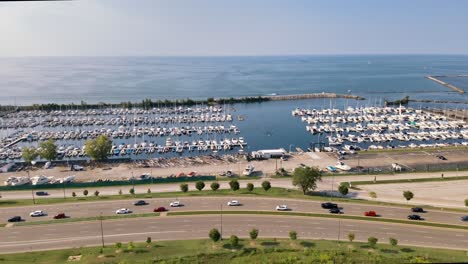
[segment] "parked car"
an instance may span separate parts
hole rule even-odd
[[[408,215],[407,219],[408,218],[410,220],[424,220],[421,216],[414,214],[412,215]]]
[[[229,206],[240,206],[241,205],[239,201],[237,200],[234,200],[230,201],[226,204]]]
[[[38,196],[48,196],[49,195],[48,192],[42,191],[37,191],[35,194]]]
[[[276,210],[279,211],[287,211],[291,210],[286,206],[288,205],[278,205],[277,207],[276,205]]]
[[[9,217],[8,222],[18,222],[22,221],[22,218],[19,216],[15,216],[10,218]]]
[[[321,206],[323,209],[327,209],[338,208],[338,205],[334,203],[326,202],[327,203],[322,203]]]
[[[179,207],[183,205],[179,202],[181,201],[174,201],[170,203],[170,206],[173,207]]]
[[[329,209],[329,212],[333,214],[341,214],[342,213],[340,209],[338,208],[333,208]]]
[[[154,209],[153,212],[164,212],[168,210],[164,207],[158,207]]]
[[[140,206],[149,204],[147,202],[143,200],[138,200],[140,201],[137,201],[133,204],[136,206]]]
[[[462,216],[461,219],[460,217],[461,221],[468,221],[468,215],[464,215],[466,216]]]
[[[39,217],[47,215],[45,214],[46,213],[40,210],[36,210],[38,211],[34,211],[29,214],[31,217]]]
[[[55,214],[54,219],[62,219],[66,218],[66,217],[65,213],[60,213],[56,215]]]
[[[423,208],[419,207],[415,207],[411,208],[411,210],[412,212],[423,213],[425,212]]]
[[[366,216],[375,217],[377,217],[377,213],[374,211],[367,211],[363,214]]]
[[[132,212],[132,211],[126,208],[122,208],[117,210],[116,209],[116,214],[128,214]]]

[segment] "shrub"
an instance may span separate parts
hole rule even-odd
[[[217,230],[219,229],[214,228],[210,230],[209,234],[209,238],[214,242],[216,242],[220,240],[221,239],[221,235],[219,231]]]
[[[231,180],[229,183],[231,190],[235,191],[239,190],[240,186],[239,182],[236,180]]]
[[[195,185],[196,189],[200,191],[204,189],[205,185],[206,184],[202,181],[197,181]]]
[[[151,237],[147,237],[146,241],[147,245],[148,245],[152,243],[152,238]]]
[[[127,249],[130,251],[132,251],[135,247],[133,242],[131,240],[127,245]]]
[[[115,246],[117,249],[121,249],[122,247],[122,243],[121,242],[117,242],[115,245]]]
[[[135,194],[135,189],[134,188],[130,188],[129,191],[130,194],[133,195]]]
[[[151,194],[151,189],[149,188],[148,187],[147,194]]]
[[[355,234],[353,233],[348,233],[348,239],[350,242],[354,242],[353,241],[355,238]]]
[[[398,240],[394,238],[390,237],[389,239],[389,243],[393,246],[397,246],[398,244]]]
[[[88,194],[88,190],[84,190],[83,193],[84,196],[87,196]]]
[[[230,243],[232,247],[238,247],[239,245],[239,238],[237,236],[233,235],[231,235],[230,239]]]
[[[255,229],[252,229],[249,233],[250,238],[253,240],[254,240],[258,237],[259,231],[260,230],[253,228]]]
[[[377,244],[378,240],[376,237],[369,237],[368,240],[368,244],[372,247],[373,247]]]
[[[122,195],[122,190],[120,189],[118,193],[120,195]]]
[[[187,192],[189,188],[188,185],[189,184],[183,183],[181,185],[180,183],[180,188],[182,192]]]
[[[94,192],[94,194],[97,198],[98,197],[100,192],[97,190]]]
[[[213,182],[210,187],[212,187],[210,188],[214,191],[218,190],[220,186],[218,182]]]
[[[377,195],[376,192],[371,191],[370,193],[369,191],[369,195],[370,197],[375,199],[376,197],[377,199]]]
[[[289,234],[290,239],[292,240],[296,240],[297,238],[297,232],[295,231],[290,231]]]
[[[72,197],[76,197],[77,196],[75,192],[72,192]]]
[[[262,188],[266,191],[268,191],[271,187],[271,183],[268,181],[263,181],[262,184]]]
[[[254,188],[254,184],[252,183],[248,183],[246,187],[249,192],[252,192]]]

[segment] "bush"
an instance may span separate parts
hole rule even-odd
[[[76,197],[77,196],[75,192],[72,192],[72,197]]]
[[[289,234],[290,239],[292,240],[296,240],[297,238],[297,232],[295,231],[290,231]]]
[[[209,238],[214,242],[216,242],[220,240],[221,239],[221,235],[219,231],[217,230],[219,229],[214,228],[210,230],[209,234]]]
[[[148,187],[147,194],[151,194],[151,189],[149,188]]]
[[[200,191],[204,189],[205,185],[206,184],[202,181],[197,181],[195,185],[196,189]]]
[[[369,191],[369,195],[370,197],[375,199],[376,197],[377,199],[377,195],[376,192],[371,191],[370,193]]]
[[[237,236],[233,235],[231,235],[230,239],[230,243],[232,247],[238,247],[239,245],[239,238]]]
[[[249,233],[250,238],[253,240],[254,240],[258,237],[259,231],[260,230],[253,228],[255,229],[252,229]]]
[[[339,184],[338,190],[340,193],[341,194],[344,196],[346,196],[348,194],[349,190],[347,186],[343,184],[341,184],[340,186]]]
[[[248,183],[246,187],[249,192],[252,192],[254,188],[254,184],[250,183]]]
[[[348,233],[348,239],[350,242],[354,242],[353,241],[355,238],[355,234],[353,233]]]
[[[122,247],[122,243],[121,242],[117,242],[115,245],[115,246],[117,249],[121,249]]]
[[[235,191],[239,190],[240,186],[239,182],[236,180],[231,180],[229,183],[231,190]]]
[[[130,251],[132,251],[135,247],[133,242],[131,240],[127,245],[127,249]]]
[[[414,196],[414,194],[410,191],[404,191],[403,194],[404,198],[408,201],[407,202],[413,198]]]
[[[464,199],[466,200],[464,202],[466,207],[468,207],[468,199]]]
[[[268,181],[263,181],[262,183],[262,187],[265,191],[269,191],[267,190],[271,189],[271,183]]]
[[[94,192],[94,194],[97,198],[98,197],[100,192],[97,190]]]
[[[377,245],[378,239],[375,237],[369,237],[368,239],[368,243],[371,247],[375,247],[376,243]]]
[[[183,183],[181,185],[180,183],[180,188],[182,192],[187,192],[189,188],[188,185],[189,184]]]
[[[122,195],[122,190],[120,189],[118,193],[120,195]]]
[[[134,188],[130,188],[129,191],[130,194],[133,195],[135,194],[135,189]]]
[[[213,182],[210,187],[212,187],[210,188],[214,191],[217,191],[218,190],[220,186],[218,182]]]
[[[391,238],[389,238],[389,243],[393,246],[397,246],[398,244],[398,240],[394,238],[389,237]]]
[[[88,190],[84,190],[83,193],[84,196],[87,196],[88,194]]]
[[[147,237],[146,241],[147,245],[148,245],[152,243],[152,238],[151,237]]]

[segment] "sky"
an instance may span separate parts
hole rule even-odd
[[[75,0],[58,2],[0,2],[0,57],[33,56],[230,56],[326,54],[468,54],[468,1],[444,0],[394,0],[390,1],[376,0],[237,0],[233,1],[215,0]]]

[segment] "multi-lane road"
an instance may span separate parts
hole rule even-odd
[[[92,217],[101,215],[115,215],[116,210],[122,208],[127,208],[131,210],[133,214],[151,213],[156,207],[164,207],[171,211],[219,211],[223,205],[224,210],[273,211],[277,205],[285,204],[294,212],[323,213],[328,214],[329,211],[321,208],[321,202],[295,199],[268,198],[236,197],[184,197],[179,199],[183,206],[179,207],[170,207],[169,204],[177,199],[162,198],[144,199],[149,205],[137,206],[132,204],[137,200],[124,200],[70,203],[14,207],[6,207],[0,209],[0,222],[6,222],[11,216],[20,216],[27,221],[42,221],[51,219],[59,213],[64,213],[68,216],[74,218],[79,218]],[[413,214],[409,208],[371,205],[369,204],[345,203],[341,203],[342,212],[347,215],[363,216],[365,211],[373,210],[381,217],[385,218],[402,219],[407,219],[408,214]],[[447,211],[433,210],[428,210],[424,213],[418,213],[425,221],[451,224],[466,225],[468,229],[468,222],[461,222],[460,217],[466,214]],[[47,216],[39,217],[30,217],[29,213],[36,210],[41,210],[47,213]],[[227,202],[231,200],[239,200],[242,206],[227,206]]]
[[[419,226],[361,221],[289,216],[233,215],[223,215],[221,220],[220,215],[200,215],[198,216],[164,216],[129,219],[107,220],[103,221],[103,228],[104,240],[107,245],[118,242],[135,241],[144,241],[148,236],[155,240],[171,240],[207,238],[209,230],[213,228],[221,229],[221,221],[223,237],[227,237],[233,234],[243,237],[248,237],[248,232],[253,228],[259,229],[260,237],[287,237],[290,230],[297,230],[299,238],[345,240],[349,232],[356,234],[356,240],[366,241],[369,236],[377,237],[381,243],[388,243],[389,237],[397,238],[400,245],[411,245],[446,248],[463,249],[468,249],[468,230],[458,230],[431,228]],[[0,229],[0,253],[17,252],[87,246],[101,244],[101,231],[99,221],[67,223],[57,225],[23,226]]]

